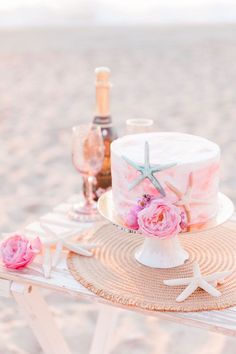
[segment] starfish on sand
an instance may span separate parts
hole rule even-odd
[[[145,142],[144,164],[145,165],[140,165],[131,160],[125,156],[121,157],[131,166],[141,173],[139,177],[129,184],[128,188],[131,190],[145,179],[149,179],[156,189],[164,196],[165,196],[165,192],[163,188],[160,183],[154,175],[154,173],[156,173],[174,166],[177,164],[173,163],[162,165],[155,165],[151,166],[150,162],[149,153],[149,146],[148,142]]]
[[[45,223],[40,223],[40,226],[44,231],[48,237],[48,240],[44,240],[43,245],[44,243],[44,249],[43,270],[45,278],[50,278],[51,271],[52,267],[56,267],[60,259],[63,248],[65,248],[68,250],[80,255],[89,257],[94,254],[90,251],[98,246],[95,244],[86,244],[88,245],[78,243],[74,243],[69,239],[78,234],[78,230],[71,230],[64,232],[59,235],[55,232]],[[51,254],[51,247],[54,246],[56,250],[52,258]]]
[[[202,275],[199,266],[196,262],[193,266],[193,277],[165,280],[162,282],[166,285],[171,286],[188,285],[184,290],[176,299],[177,302],[181,302],[185,300],[193,293],[194,293],[197,288],[201,288],[214,297],[218,297],[221,296],[221,292],[214,287],[218,284],[222,284],[224,282],[225,278],[229,276],[234,271],[226,271],[218,272],[205,276]]]

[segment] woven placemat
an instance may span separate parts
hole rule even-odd
[[[82,257],[70,252],[68,256],[68,266],[73,276],[84,286],[97,295],[110,301],[124,306],[154,311],[181,311],[185,312],[223,309],[232,306],[236,306],[236,271],[230,276],[225,284],[217,286],[222,293],[222,297],[214,298],[199,288],[196,292],[182,303],[178,303],[174,300],[184,290],[183,286],[170,287],[163,285],[163,280],[175,278],[192,276],[193,262],[198,262],[202,272],[205,275],[218,271],[236,269],[236,230],[226,224],[208,231],[180,236],[181,242],[189,253],[190,257],[187,263],[182,266],[170,269],[153,269],[139,264],[134,258],[135,249],[143,242],[143,236],[136,234],[129,234],[119,230],[112,225],[104,225],[89,239],[100,246],[94,251],[94,257]]]

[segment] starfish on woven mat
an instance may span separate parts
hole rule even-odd
[[[168,286],[172,286],[187,285],[187,286],[184,290],[176,299],[177,302],[181,302],[185,300],[193,293],[194,293],[197,288],[200,288],[204,290],[212,296],[217,297],[221,296],[221,292],[214,287],[218,284],[222,284],[225,280],[225,278],[232,274],[233,271],[225,271],[213,273],[209,275],[205,276],[202,275],[200,269],[199,264],[194,263],[193,268],[193,277],[164,280],[163,283]]]
[[[174,166],[177,163],[173,163],[162,165],[160,164],[151,166],[150,162],[149,153],[149,146],[148,142],[145,142],[144,164],[144,165],[137,164],[137,163],[124,156],[121,157],[131,166],[141,173],[141,175],[131,183],[130,183],[128,187],[130,191],[131,190],[145,179],[149,179],[155,188],[164,196],[165,196],[165,192],[163,188],[160,183],[154,175],[154,173],[156,173]]]
[[[98,246],[95,244],[84,244],[72,242],[70,239],[78,234],[78,230],[70,230],[59,234],[54,231],[45,223],[40,222],[40,226],[45,233],[48,239],[43,241],[44,247],[43,269],[45,278],[49,278],[50,276],[52,267],[56,267],[60,259],[61,254],[63,249],[64,248],[75,253],[79,255],[90,257],[94,254],[90,251]],[[51,254],[51,247],[55,246],[55,252],[52,259]]]

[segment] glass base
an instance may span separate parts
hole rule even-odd
[[[93,204],[78,203],[72,206],[71,210],[68,213],[68,215],[71,220],[85,222],[89,222],[101,220],[102,217],[101,216],[97,209],[97,203],[91,203]]]

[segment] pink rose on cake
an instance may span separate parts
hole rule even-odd
[[[42,245],[40,240],[38,237],[31,241],[28,240],[24,235],[14,234],[2,242],[0,246],[0,253],[1,259],[5,267],[12,269],[20,269],[25,267],[31,263],[34,259],[37,254],[40,253]]]
[[[185,211],[181,211],[180,213],[181,219],[180,227],[181,227],[182,232],[186,232],[188,229],[188,221],[187,216]]]
[[[138,221],[139,230],[141,230],[144,234],[161,238],[169,238],[173,237],[178,234],[182,230],[180,225],[182,221],[181,215],[181,211],[174,205],[165,198],[157,198],[150,201],[148,206],[139,212],[137,217]]]
[[[133,207],[132,207],[128,213],[127,212],[126,219],[126,226],[134,230],[138,230],[139,229],[138,220],[138,214],[142,209],[137,205]]]
[[[150,195],[146,194],[144,196],[138,200],[137,205],[136,205],[130,209],[130,210],[126,217],[126,225],[132,229],[137,230],[139,229],[138,218],[138,213],[145,208],[150,205],[150,204],[154,197]]]

